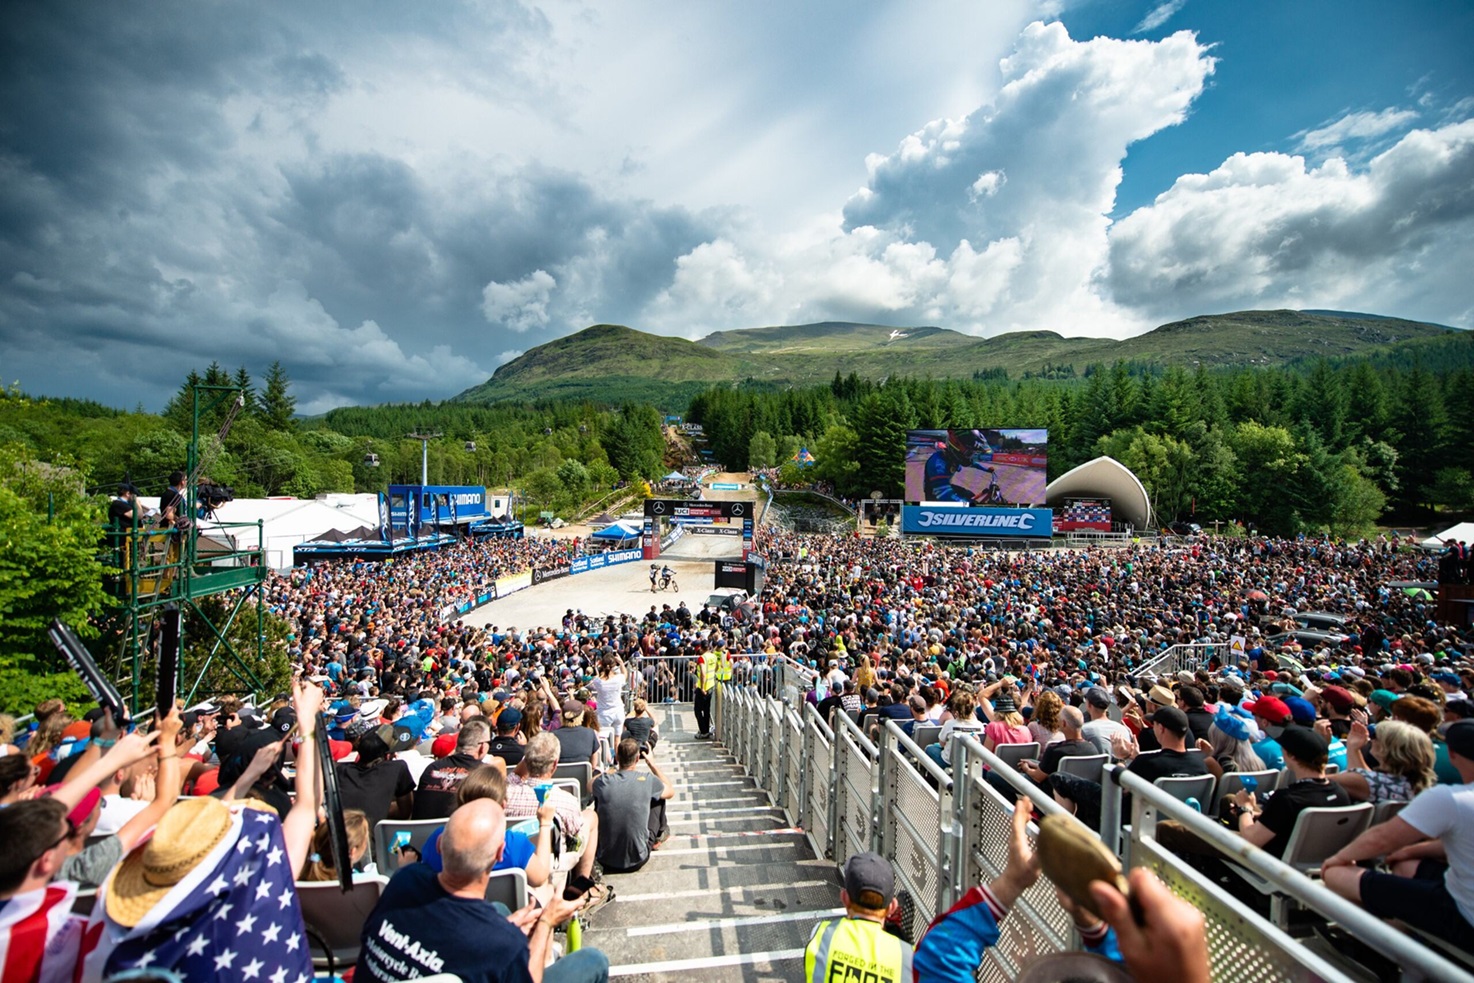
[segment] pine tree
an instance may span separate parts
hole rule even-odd
[[[279,361],[274,361],[269,368],[260,401],[260,414],[263,421],[269,428],[280,430],[292,430],[295,425],[294,417],[296,408],[296,398],[289,393],[290,381],[285,370]]]

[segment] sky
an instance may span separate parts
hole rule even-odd
[[[0,13],[0,380],[28,391],[159,410],[190,369],[245,366],[258,380],[279,359],[307,414],[341,405],[450,398],[526,350],[599,322],[694,339],[716,330],[839,319],[903,326],[932,324],[984,337],[1022,329],[1123,338],[1193,314],[1280,307],[1353,310],[1474,328],[1474,58],[1474,3],[1353,0],[905,0],[517,2],[140,2],[9,0]]]

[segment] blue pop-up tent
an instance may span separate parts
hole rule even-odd
[[[616,542],[639,538],[641,534],[639,530],[621,523],[615,523],[590,534],[590,539],[601,541]]]

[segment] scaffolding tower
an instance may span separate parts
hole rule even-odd
[[[197,384],[192,390],[192,426],[187,459],[184,515],[189,518],[183,529],[138,524],[136,512],[129,529],[110,530],[115,551],[114,564],[122,573],[112,582],[119,606],[116,612],[116,656],[110,674],[136,714],[150,699],[149,687],[162,613],[175,607],[183,614],[186,631],[193,628],[196,644],[182,646],[178,677],[179,693],[187,705],[195,702],[202,683],[214,665],[224,666],[238,685],[238,692],[260,695],[265,686],[256,669],[262,664],[265,635],[264,581],[265,576],[263,523],[209,522],[209,539],[201,536],[198,485],[211,454],[200,453],[200,418],[226,407],[222,425],[208,449],[215,453],[246,400],[242,388]],[[255,643],[237,647],[229,638],[230,629],[255,600]],[[205,610],[200,603],[205,597],[230,593],[222,616]],[[239,548],[234,530],[256,529],[255,547]]]

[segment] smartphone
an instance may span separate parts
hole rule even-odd
[[[407,830],[400,830],[395,835],[391,848],[393,852],[398,852],[409,846],[411,842],[411,833]]]
[[[1246,791],[1251,793],[1256,791],[1258,786],[1258,779],[1252,776],[1246,776],[1241,779],[1241,787]]]

